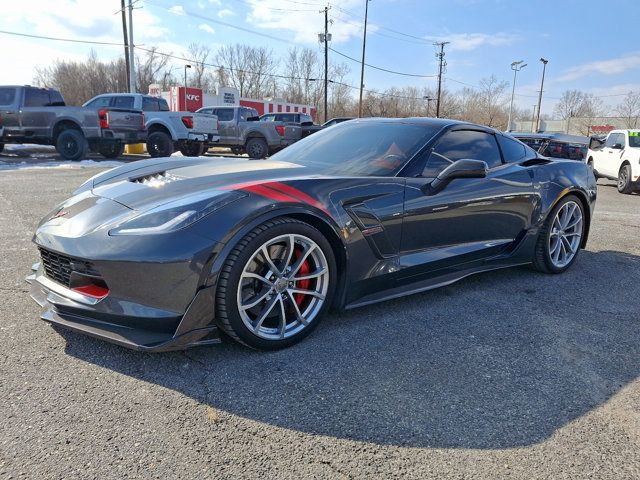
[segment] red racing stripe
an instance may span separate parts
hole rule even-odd
[[[327,214],[331,216],[329,212],[325,206],[320,202],[318,200],[295,188],[280,182],[272,182],[264,184],[264,185],[270,188],[281,192],[285,194],[295,198],[304,203],[314,206]]]
[[[253,185],[251,186],[245,186],[242,190],[257,194],[270,199],[278,201],[298,203],[300,201],[283,193],[266,187],[261,185]]]

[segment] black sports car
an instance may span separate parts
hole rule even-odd
[[[586,243],[596,195],[595,176],[584,163],[544,158],[519,141],[494,130],[476,125],[443,119],[368,119],[345,122],[310,136],[266,160],[194,158],[151,159],[124,165],[91,178],[41,222],[34,237],[42,258],[31,277],[32,295],[45,309],[42,318],[48,322],[133,348],[155,352],[217,342],[221,332],[251,347],[269,349],[291,345],[308,335],[331,306],[348,309],[449,284],[470,274],[514,265],[531,264],[540,271],[559,274],[568,268]]]

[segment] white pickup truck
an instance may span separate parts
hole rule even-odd
[[[104,108],[117,106],[122,109],[124,105],[144,112],[146,125],[148,133],[147,140],[147,152],[153,157],[168,157],[177,149],[185,156],[199,156],[220,139],[218,131],[218,118],[214,115],[210,115],[185,111],[177,112],[170,111],[168,104],[164,99],[142,94],[115,93],[98,95],[85,103],[86,107]]]
[[[591,140],[587,156],[587,162],[592,168],[596,178],[602,177],[618,181],[618,192],[626,194],[640,190],[640,130],[614,130],[609,133],[604,142],[595,139]]]

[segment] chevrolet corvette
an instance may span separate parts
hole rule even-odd
[[[506,134],[479,125],[444,119],[355,119],[317,133],[264,160],[217,158],[164,158],[133,162],[94,176],[42,220],[33,238],[41,256],[29,278],[32,296],[43,308],[42,318],[51,324],[143,351],[164,351],[219,342],[223,335],[255,349],[274,349],[289,346],[309,335],[329,309],[349,309],[446,285],[475,273],[530,263],[538,271],[557,275],[570,267],[586,244],[596,196],[595,176],[585,163],[546,158]]]

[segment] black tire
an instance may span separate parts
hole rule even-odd
[[[600,177],[597,171],[595,170],[593,160],[592,158],[589,158],[587,162],[588,167],[589,166],[593,173],[597,181]]]
[[[204,142],[189,142],[182,145],[179,150],[183,156],[193,157],[197,157],[202,155],[205,149]]]
[[[255,228],[239,241],[228,257],[220,273],[216,295],[216,321],[223,332],[239,343],[252,348],[264,350],[273,350],[288,347],[300,341],[313,331],[331,304],[337,281],[335,257],[328,240],[315,228],[307,224],[294,219],[284,217],[268,221]],[[320,310],[305,328],[292,336],[278,340],[270,340],[259,337],[247,328],[240,316],[237,299],[237,290],[244,267],[260,247],[269,240],[285,234],[297,234],[306,236],[317,244],[326,258],[329,272],[328,290],[323,304]]]
[[[2,143],[0,143],[0,154],[4,149],[4,144]]]
[[[624,194],[629,194],[634,191],[632,183],[632,173],[630,164],[626,164],[621,167],[618,175],[617,186],[618,192]]]
[[[250,158],[255,159],[262,159],[267,157],[268,153],[268,146],[266,142],[263,138],[255,137],[249,139],[246,144],[245,149]]]
[[[586,227],[586,219],[583,204],[575,195],[570,194],[562,198],[551,211],[547,217],[543,225],[539,231],[534,253],[533,264],[534,269],[544,273],[555,274],[563,273],[574,263],[578,255],[579,249],[568,264],[561,268],[557,267],[553,264],[549,250],[549,237],[551,233],[552,224],[558,211],[567,203],[571,201],[575,202],[579,206],[582,216],[582,230],[580,239],[583,240]]]
[[[157,158],[158,157],[168,157],[172,155],[174,151],[174,147],[172,139],[167,133],[160,131],[156,131],[149,134],[147,140],[147,151],[151,157]]]
[[[108,144],[102,144],[98,146],[98,152],[106,158],[112,159],[120,157],[123,155],[125,149],[125,145],[120,143],[110,143]]]
[[[73,129],[68,129],[62,131],[58,136],[56,140],[56,150],[66,160],[76,161],[86,157],[89,149],[89,144],[81,131]]]

